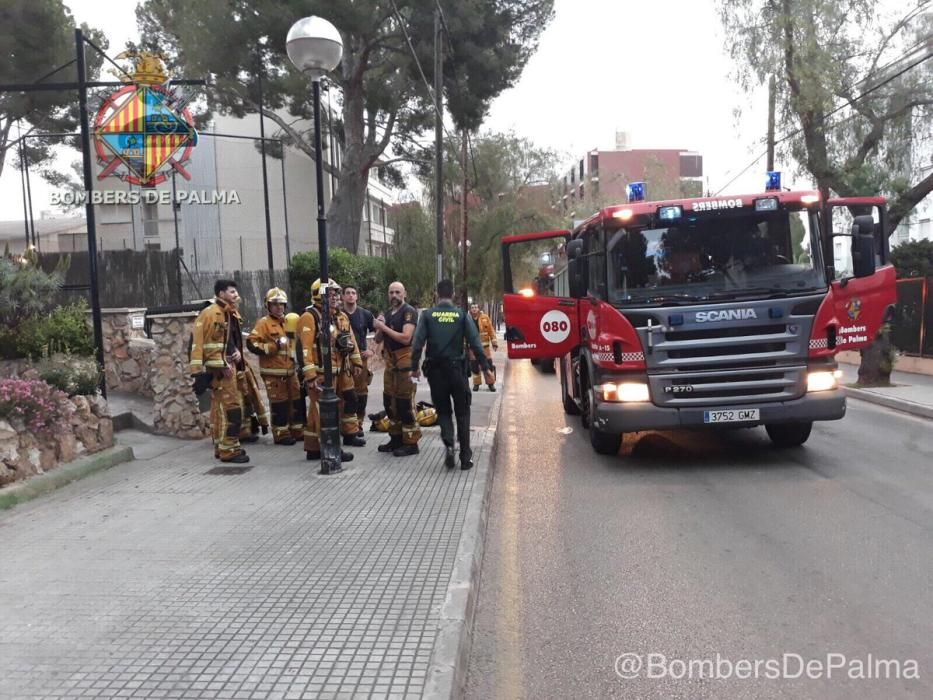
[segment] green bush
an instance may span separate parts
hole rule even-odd
[[[352,284],[358,288],[360,305],[376,313],[387,306],[387,289],[389,282],[385,259],[355,255],[344,249],[338,248],[329,251],[328,265],[329,276],[341,285]],[[291,309],[300,313],[310,302],[310,286],[320,275],[319,255],[316,251],[298,253],[292,257],[290,269]]]
[[[93,358],[81,357],[76,357],[65,355],[43,361],[37,368],[39,376],[45,382],[71,396],[80,395],[84,396],[96,394],[100,384],[101,374],[97,363]]]
[[[35,316],[24,321],[18,325],[15,341],[16,356],[37,359],[57,353],[66,353],[83,356],[93,355],[95,350],[92,332],[86,320],[86,303],[82,301],[71,305],[57,308],[47,315]]]

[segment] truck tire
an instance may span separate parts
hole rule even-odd
[[[799,446],[805,443],[809,437],[811,432],[813,423],[812,422],[772,424],[766,424],[765,427],[767,433],[773,444],[779,447],[794,447]]]
[[[622,434],[605,432],[593,427],[592,414],[595,404],[595,391],[588,385],[581,389],[584,403],[583,410],[581,414],[584,426],[589,429],[591,445],[596,453],[603,455],[616,455],[620,449]]]
[[[621,444],[622,434],[610,433],[604,432],[591,427],[590,430],[590,438],[591,444],[595,452],[602,455],[617,455]]]
[[[563,367],[562,363],[559,371],[560,375],[561,393],[563,409],[567,415],[580,415],[580,408],[569,394],[565,373]]]
[[[591,415],[593,408],[592,402],[593,398],[590,392],[589,382],[586,374],[581,374],[581,384],[580,388],[581,402],[581,407],[580,414],[582,427],[586,429],[591,429]]]

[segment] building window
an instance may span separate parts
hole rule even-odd
[[[158,205],[154,203],[145,203],[143,206],[143,222],[144,236],[147,238],[159,238],[159,230]]]
[[[582,182],[584,178],[584,159],[579,160],[579,177]]]

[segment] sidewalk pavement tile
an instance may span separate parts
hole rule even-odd
[[[5,599],[0,612],[0,697],[334,697],[421,697],[425,678],[476,472],[444,469],[438,428],[427,428],[417,457],[396,458],[378,453],[375,446],[387,437],[373,432],[342,475],[320,476],[317,462],[306,462],[301,447],[272,446],[268,437],[249,447],[250,469],[239,475],[209,475],[216,464],[208,441],[183,441],[130,430],[119,433],[119,442],[133,447],[137,461],[93,476],[0,515],[4,543],[0,577]],[[482,391],[474,396],[475,415],[497,395]],[[381,394],[381,378],[375,378],[372,405]],[[486,428],[474,423],[474,446]],[[420,384],[419,399],[428,398],[427,384]]]
[[[892,387],[851,387],[858,379],[858,368],[853,365],[840,364],[840,368],[843,372],[843,382],[850,397],[875,403],[929,418],[933,416],[933,377],[920,374],[894,371],[891,375]]]

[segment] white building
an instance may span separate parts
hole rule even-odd
[[[244,118],[218,117],[208,129],[201,131],[190,160],[183,165],[191,180],[176,174],[175,184],[181,202],[177,208],[177,240],[189,270],[221,271],[263,269],[269,267],[262,176],[262,159],[258,147],[259,115],[249,115]],[[314,161],[301,150],[286,148],[284,160],[266,155],[273,267],[284,270],[288,254],[317,249],[317,217]],[[176,222],[171,203],[172,179],[156,186],[160,201],[129,203],[133,198],[142,199],[141,189],[111,176],[93,183],[100,196],[124,203],[102,203],[95,206],[99,249],[171,250],[176,247]],[[395,201],[395,194],[380,182],[372,170],[359,235],[359,253],[387,257],[394,241],[394,232],[386,224],[386,211]],[[336,181],[333,161],[340,162],[334,148],[325,148],[325,207],[329,207]],[[73,209],[67,221],[72,236],[62,250],[86,249],[86,225],[81,233],[74,231],[75,217],[83,218],[83,207]],[[266,119],[266,136],[271,136],[278,127]],[[51,251],[60,246],[50,244],[42,249]],[[101,168],[95,163],[95,177]]]
[[[904,242],[922,240],[933,240],[933,196],[927,195],[913,210],[908,216],[904,218],[895,230],[890,240],[892,247]],[[922,171],[922,177],[927,176],[933,169],[933,165]]]

